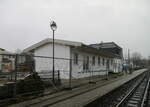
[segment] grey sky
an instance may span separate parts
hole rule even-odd
[[[58,26],[55,37],[58,39],[63,39],[67,40],[78,41],[89,44],[92,43],[98,43],[102,41],[106,42],[113,41],[117,43],[123,47],[126,51],[128,47],[132,51],[130,52],[136,51],[140,52],[143,56],[147,57],[150,53],[150,4],[150,0],[0,0],[0,47],[12,51],[16,50],[18,48],[23,49],[41,40],[52,36],[52,32],[49,26],[50,19],[55,20]]]

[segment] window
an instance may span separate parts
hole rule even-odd
[[[84,55],[83,60],[83,70],[86,70],[86,60]]]
[[[110,64],[110,60],[108,58],[106,61],[106,66],[109,71]]]
[[[98,65],[100,65],[101,61],[100,62],[100,57],[98,57]]]
[[[105,64],[105,59],[103,57],[103,67]]]
[[[76,52],[74,55],[74,64],[78,64],[78,54]]]
[[[88,71],[89,67],[89,56],[87,56],[87,61],[86,68]]]
[[[107,60],[107,65],[111,64],[110,63],[110,60],[108,58]]]
[[[111,65],[113,65],[113,59],[111,59]]]
[[[92,65],[95,65],[95,56],[93,56],[92,59]]]
[[[83,63],[83,70],[88,70],[89,68],[89,56],[85,57],[87,56],[84,56]]]

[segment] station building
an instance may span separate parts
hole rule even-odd
[[[81,78],[88,77],[92,75],[94,76],[97,75],[105,75],[109,72],[107,71],[116,72],[122,71],[121,70],[122,60],[123,59],[114,53],[109,51],[102,48],[100,49],[93,47],[93,45],[87,45],[81,42],[77,42],[64,40],[55,39],[55,70],[59,70],[60,72],[60,78],[65,79],[69,79],[70,71],[71,73],[72,78]],[[23,52],[27,53],[29,52],[33,54],[34,54],[35,64],[35,68],[36,72],[40,73],[41,72],[51,72],[52,70],[52,59],[53,47],[53,43],[52,45],[53,40],[49,38],[46,39],[41,41],[25,49],[24,50]]]

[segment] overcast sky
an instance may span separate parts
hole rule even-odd
[[[41,40],[52,36],[52,32],[49,26],[49,23],[51,19],[56,21],[58,27],[55,38],[82,42],[86,44],[104,42],[109,42],[113,41],[123,47],[125,51],[129,48],[132,52],[136,51],[141,53],[146,58],[150,53],[150,0],[0,0],[0,48],[3,48],[12,51],[16,50],[18,48],[23,49]]]

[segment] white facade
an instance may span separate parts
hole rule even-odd
[[[122,63],[123,65],[122,59],[116,58],[114,58],[114,70],[112,70],[116,73],[123,71],[122,70]]]
[[[35,64],[36,72],[47,72],[52,71],[52,58],[47,58],[35,57]],[[70,68],[69,66],[70,62],[69,60],[57,59],[55,59],[55,70],[60,70],[60,77],[63,78],[69,78],[68,76]],[[70,59],[70,47],[68,46],[57,44],[55,44],[55,57],[58,58],[65,58]],[[35,50],[34,53],[35,56],[43,56],[52,57],[52,44],[47,44],[45,45],[40,47]]]
[[[72,74],[73,78],[79,78],[88,77],[92,75],[94,76],[97,75],[106,75],[107,71],[107,62],[105,61],[109,60],[109,61],[114,59],[110,58],[109,58],[94,54],[90,53],[83,52],[75,50],[74,49],[71,53],[72,58],[74,59],[74,54],[78,54],[78,64],[75,64],[73,60],[72,67]],[[84,59],[85,61],[88,56],[89,58],[89,64],[88,69],[84,69],[83,65],[84,63]],[[113,67],[111,63],[109,63],[109,70],[113,70]],[[92,58],[95,57],[95,64],[93,64]],[[100,63],[98,62],[98,58],[100,58]],[[104,60],[104,65],[103,62],[103,58]]]

